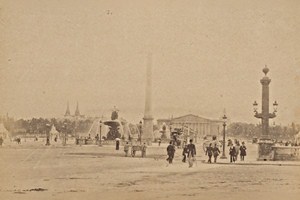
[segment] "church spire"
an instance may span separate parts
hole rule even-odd
[[[70,116],[69,102],[67,102],[67,108],[65,114],[65,116]]]
[[[76,111],[75,112],[75,116],[80,116],[79,105],[78,104],[78,100],[77,102]]]

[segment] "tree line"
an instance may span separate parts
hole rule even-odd
[[[11,136],[24,134],[29,135],[40,135],[49,133],[50,129],[54,124],[54,126],[58,132],[63,133],[74,135],[77,133],[87,133],[91,127],[93,123],[94,119],[91,118],[75,120],[67,119],[58,119],[54,118],[48,119],[43,118],[21,119],[15,120],[12,118],[0,116],[0,123],[3,123],[5,128],[13,135]],[[254,124],[238,122],[233,122],[227,126],[226,134],[228,137],[239,138],[244,138],[251,139],[255,137],[260,138],[262,129],[261,124]],[[278,125],[270,125],[270,135],[273,139],[282,140],[289,140],[293,139],[296,134],[300,131],[300,124],[291,123],[291,124],[286,126]],[[139,135],[138,125],[129,124],[131,134],[135,135]],[[160,128],[154,125],[154,130],[158,130]]]
[[[252,124],[237,122],[229,124],[227,130],[227,135],[230,137],[234,137],[238,138],[240,137],[250,139],[255,137],[260,138],[261,136],[262,125],[260,124]],[[273,125],[275,124],[270,125],[269,130],[270,135],[272,139],[283,140],[289,140],[293,139],[296,134],[300,131],[300,124],[291,123],[291,125],[284,126],[280,125]]]
[[[54,126],[59,133],[65,133],[73,135],[77,132],[81,133],[85,132],[89,132],[88,131],[91,126],[93,122],[93,119],[82,119],[78,120],[62,119],[58,119],[54,118],[48,119],[42,118],[22,119],[14,120],[13,118],[1,117],[0,122],[4,124],[4,127],[13,135],[11,136],[18,135],[41,135],[46,134],[50,132],[52,126]]]

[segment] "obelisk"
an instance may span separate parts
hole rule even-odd
[[[152,54],[149,53],[148,56],[147,61],[146,80],[145,100],[145,107],[144,116],[143,121],[144,119],[143,128],[142,139],[145,143],[146,141],[148,145],[151,145],[151,143],[153,140],[153,125],[152,106]]]

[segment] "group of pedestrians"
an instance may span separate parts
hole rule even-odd
[[[192,167],[194,162],[196,161],[196,157],[195,159],[196,153],[196,148],[194,144],[192,139],[191,138],[188,145],[184,145],[183,151],[182,153],[183,157],[182,162],[186,162],[187,158],[188,159],[189,167]],[[167,148],[167,152],[168,158],[166,159],[170,165],[171,163],[172,165],[174,157],[176,149],[174,144],[171,140]]]
[[[241,146],[239,142],[240,141],[236,141],[234,146],[232,143],[229,144],[230,148],[229,146],[230,163],[234,163],[238,158],[239,155],[240,157],[240,161],[244,161],[245,156],[247,155],[246,152],[247,149],[244,142],[243,141]],[[212,163],[212,161],[211,159],[213,155],[214,159],[214,163],[218,162],[217,161],[217,159],[220,153],[220,151],[217,145],[218,144],[214,144],[214,147],[212,147],[212,143],[210,143],[208,147],[206,149],[205,155],[209,156],[208,157],[208,163]]]
[[[233,163],[238,160],[238,156],[240,156],[240,161],[244,161],[245,156],[247,155],[246,152],[247,149],[244,142],[243,141],[241,146],[238,141],[237,140],[235,145],[231,144],[230,145],[229,152],[230,158],[230,162]]]
[[[235,145],[231,144],[229,149],[230,161],[231,163],[237,161],[239,155],[241,161],[244,161],[245,156],[247,155],[246,152],[247,149],[244,142],[243,141],[241,146],[237,140],[235,144]],[[196,148],[194,144],[193,145],[193,140],[191,139],[189,144],[188,145],[184,145],[182,153],[183,158],[182,161],[184,163],[188,161],[189,165],[189,167],[192,167],[194,162],[197,160],[195,159],[196,153]],[[208,147],[206,147],[205,151],[205,155],[209,157],[207,163],[211,163],[213,162],[216,163],[219,156],[221,152],[217,144],[214,144],[214,146],[211,142]],[[176,148],[173,142],[171,141],[167,147],[167,152],[168,158],[166,159],[170,165],[171,163],[172,165],[176,149]],[[212,156],[214,160],[212,161]]]
[[[220,153],[220,151],[217,145],[218,144],[214,144],[214,147],[212,147],[212,143],[210,143],[208,147],[206,149],[205,155],[209,156],[208,157],[208,163],[212,163],[211,159],[213,155],[214,159],[214,163],[218,162],[217,161],[217,159]]]

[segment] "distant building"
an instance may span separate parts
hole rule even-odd
[[[64,116],[66,117],[71,116],[69,106],[69,101],[67,104],[67,108]]]
[[[187,128],[196,135],[196,140],[201,139],[205,136],[210,136],[215,135],[219,137],[220,139],[220,135],[222,132],[222,123],[224,123],[220,120],[216,120],[208,119],[191,114],[187,114],[189,115],[186,115],[170,119],[158,119],[157,122],[158,128],[159,126],[160,130],[164,123],[169,127],[171,126],[172,130],[177,129]]]
[[[77,101],[76,109],[74,115],[71,115],[70,109],[69,106],[69,102],[67,103],[67,107],[64,117],[67,118],[73,119],[76,118],[85,118],[85,116],[80,114],[79,107],[79,105]]]
[[[77,103],[77,104],[75,112],[75,116],[78,116],[76,117],[80,116],[80,114],[78,102]]]

